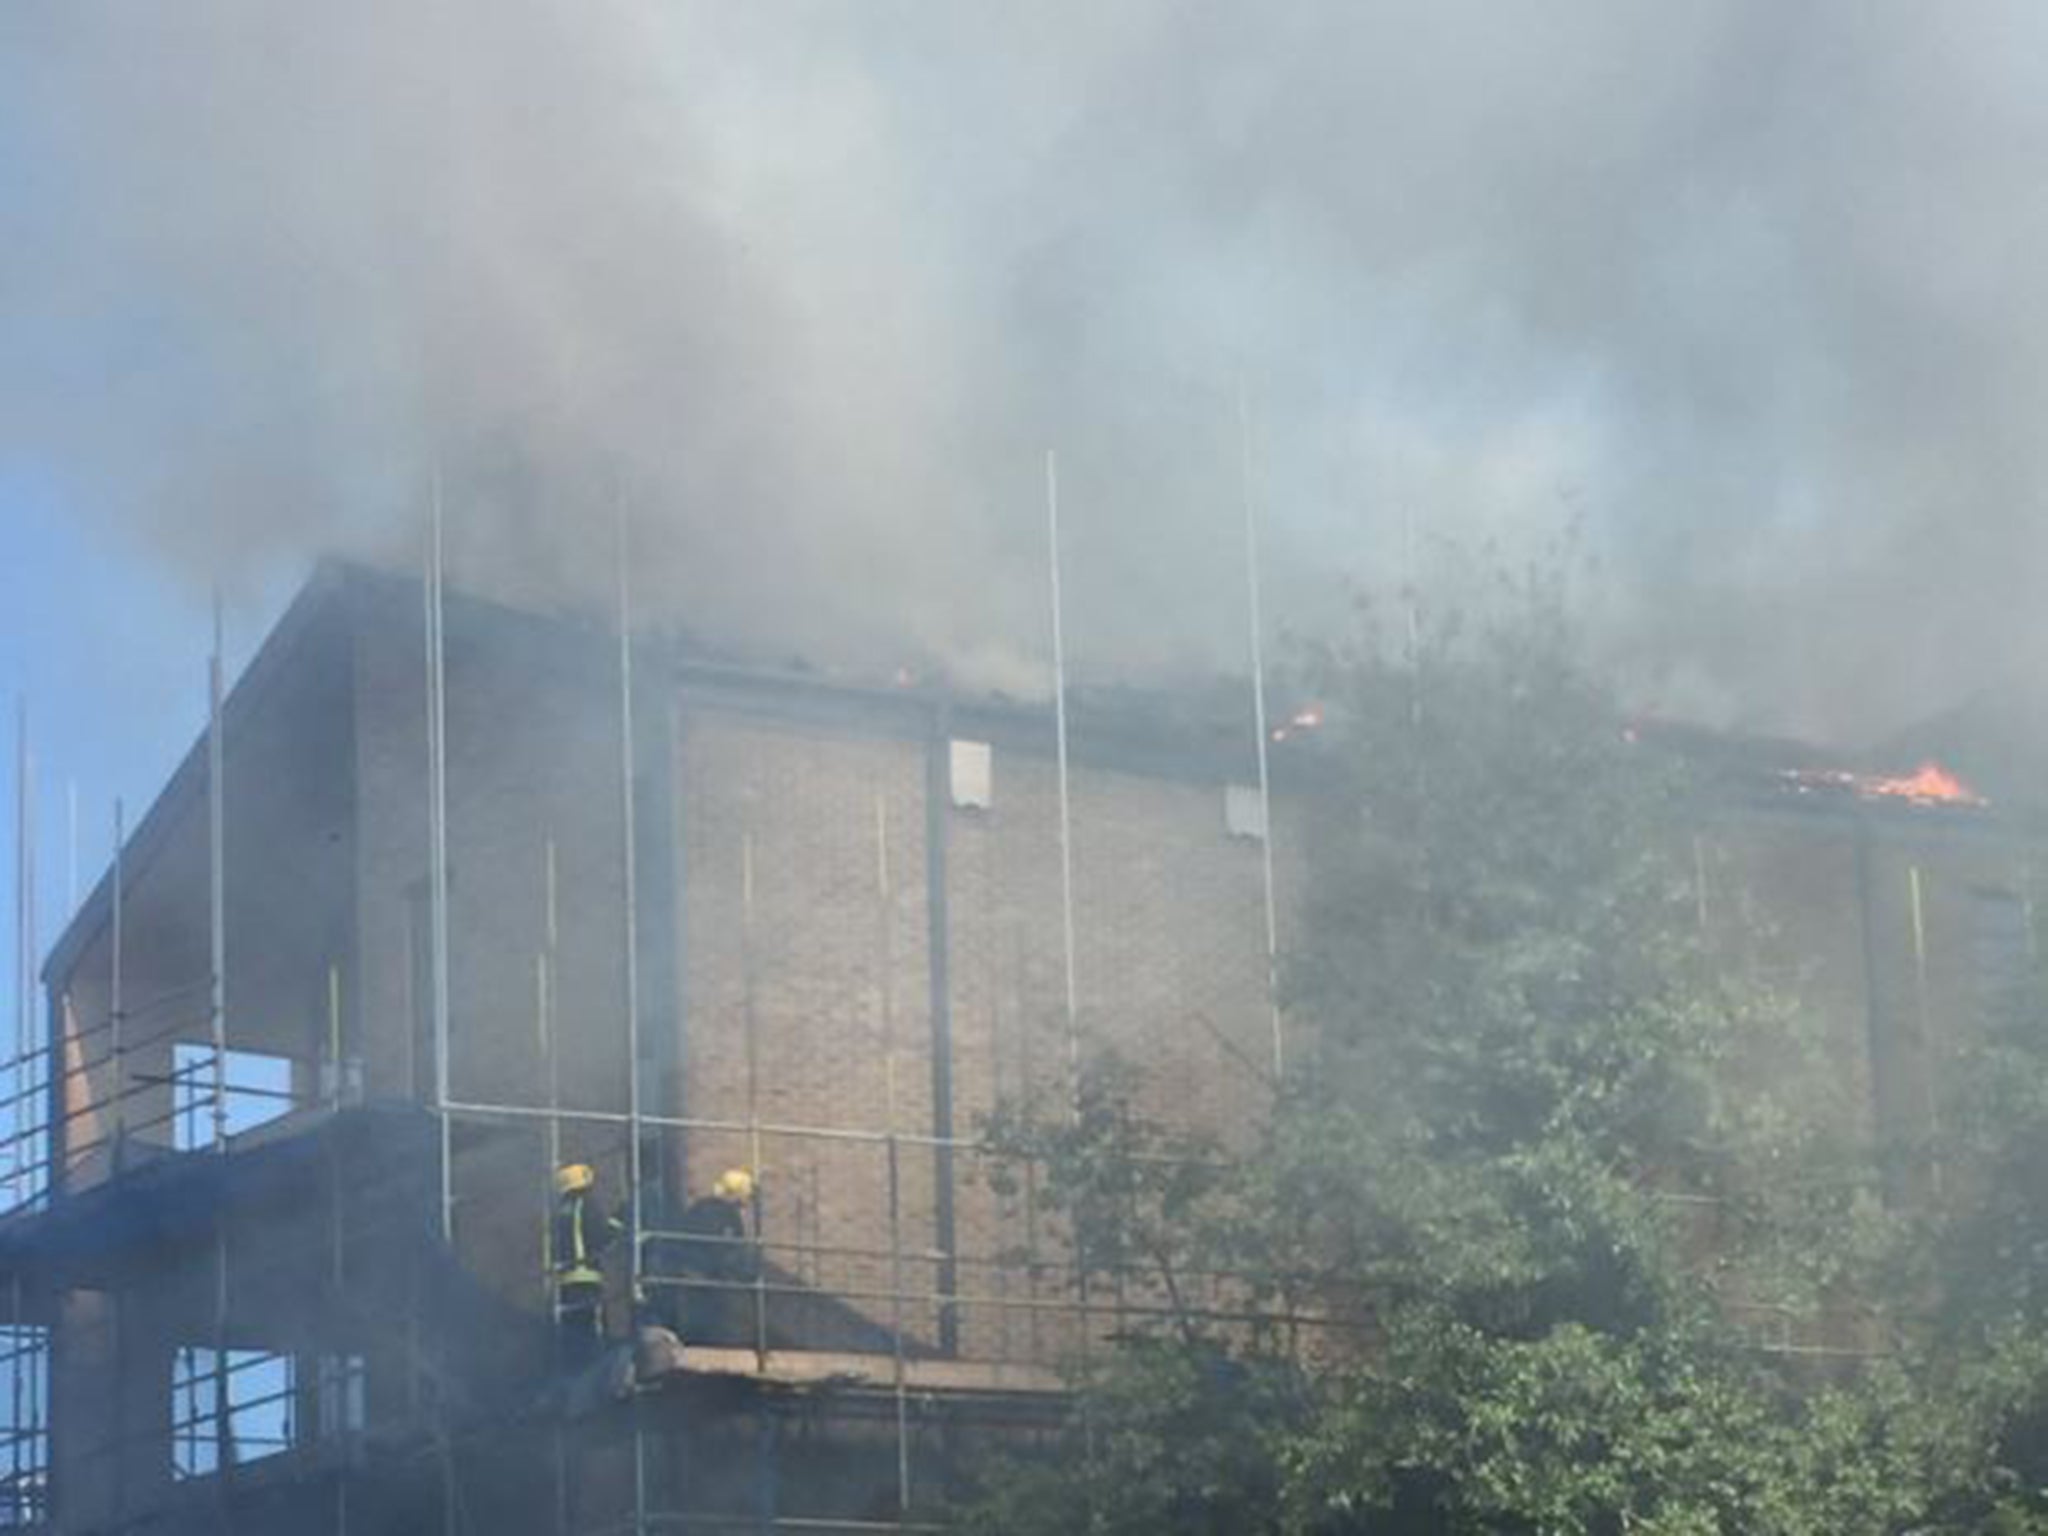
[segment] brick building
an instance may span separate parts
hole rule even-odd
[[[11,1519],[68,1531],[911,1529],[962,1450],[1058,1412],[1060,1367],[1147,1304],[1141,1287],[1084,1303],[1031,1187],[990,1179],[973,1132],[998,1103],[1061,1091],[1077,1048],[1106,1041],[1145,1064],[1159,1114],[1230,1135],[1255,1124],[1271,1082],[1263,842],[1270,834],[1283,933],[1308,830],[1292,756],[1281,754],[1268,829],[1243,723],[1127,701],[1076,702],[1070,780],[1074,1010],[1068,1013],[1059,776],[1048,709],[711,664],[681,649],[451,598],[441,621],[443,738],[430,741],[430,629],[419,585],[336,566],[303,591],[226,701],[217,740],[195,748],[48,959],[38,1194],[0,1224],[0,1272],[10,1289]],[[1913,1142],[1935,1110],[1940,1068],[1983,993],[2024,954],[2027,836],[1985,808],[1877,797],[1731,752],[1724,787],[1691,828],[1702,923],[1750,904],[1776,924],[1773,956],[1824,1017],[1849,1096],[1873,1140]],[[651,1294],[662,1291],[661,1231],[721,1167],[760,1168],[761,1277],[723,1300],[734,1327],[622,1401],[566,1401],[549,1385],[548,1174],[567,1159],[592,1162],[609,1197],[634,1194]],[[434,762],[445,762],[444,869],[434,866]]]

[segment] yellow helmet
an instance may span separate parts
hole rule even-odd
[[[712,1193],[717,1198],[737,1202],[748,1202],[754,1194],[756,1181],[753,1172],[740,1168],[727,1170],[719,1175],[712,1185]]]
[[[555,1189],[559,1195],[567,1195],[586,1191],[593,1187],[595,1180],[595,1171],[589,1164],[573,1163],[563,1165],[557,1169],[554,1178]]]

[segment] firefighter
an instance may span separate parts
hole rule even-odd
[[[604,1306],[605,1279],[599,1260],[624,1232],[624,1223],[615,1215],[598,1217],[594,1209],[595,1171],[589,1164],[569,1163],[557,1169],[554,1179],[557,1201],[552,1232],[556,1323],[562,1363],[566,1369],[577,1369],[601,1352],[605,1335]]]
[[[735,1342],[745,1337],[745,1330],[728,1326],[726,1321],[739,1315],[739,1297],[735,1287],[752,1283],[757,1274],[757,1254],[749,1239],[749,1209],[756,1193],[756,1178],[748,1169],[736,1168],[720,1173],[708,1193],[691,1202],[679,1220],[676,1262],[684,1275],[705,1283],[684,1286],[683,1337],[686,1343]]]

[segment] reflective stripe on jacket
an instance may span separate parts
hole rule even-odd
[[[563,1197],[556,1214],[554,1225],[555,1274],[559,1286],[603,1284],[603,1274],[594,1261],[623,1232],[622,1223],[607,1217],[594,1239],[588,1228],[588,1203],[584,1191]]]

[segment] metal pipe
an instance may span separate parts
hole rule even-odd
[[[228,1238],[224,1217],[216,1215],[215,1319],[213,1372],[216,1445],[217,1449],[216,1494],[224,1504],[227,1492],[228,1475],[234,1456],[230,1410],[230,1369],[227,1346],[229,1328],[228,1315],[230,1303]]]
[[[32,837],[32,766],[26,696],[17,698],[16,729],[16,832],[15,891],[16,925],[15,933],[17,986],[14,1059],[17,1063],[27,1051],[31,1033],[30,977],[34,967],[31,911],[33,898]]]
[[[17,1358],[9,1361],[7,1366],[10,1400],[9,1426],[20,1426],[25,1422],[24,1399],[23,1362]],[[18,1349],[22,1334],[21,1280],[17,1273],[10,1281],[10,1347]],[[10,1445],[8,1456],[9,1490],[17,1490],[21,1487],[22,1455],[19,1445]],[[10,1501],[14,1504],[15,1520],[21,1522],[18,1490]]]
[[[223,697],[224,693],[223,625],[221,597],[216,588],[213,600],[213,647],[209,665],[208,794],[209,839],[210,1033],[213,1062],[212,1126],[214,1151],[225,1152],[227,1143],[226,1051],[226,975]]]
[[[898,1121],[898,1042],[896,1038],[894,995],[893,893],[888,847],[888,820],[885,794],[878,788],[874,796],[874,820],[876,871],[875,898],[877,955],[879,962],[879,986],[880,1030],[884,1071],[884,1126],[893,1134]]]
[[[1059,486],[1056,452],[1047,450],[1045,464],[1056,735],[1064,977],[1067,1049],[1072,1091],[1079,1093],[1080,1057],[1071,845],[1071,816],[1060,547]]]
[[[1939,1198],[1943,1189],[1943,1161],[1940,1150],[1941,1122],[1934,1028],[1928,985],[1928,961],[1922,872],[1918,863],[1908,866],[1909,903],[1914,970],[1916,1011],[1922,1058],[1923,1092],[1929,1148],[1929,1174],[1931,1191]]]
[[[620,751],[626,1043],[628,1060],[629,1302],[637,1311],[643,1255],[639,1238],[643,1223],[639,962],[633,685],[629,522],[622,504],[618,519],[618,592]],[[647,1465],[643,1413],[636,1397],[633,1409],[634,1524],[636,1532],[645,1532]]]
[[[905,1297],[904,1258],[901,1241],[900,1167],[897,1141],[892,1134],[887,1144],[888,1223],[890,1240],[893,1378],[899,1514],[908,1512],[911,1499],[911,1471],[908,1432],[908,1407],[904,1301]]]
[[[439,1189],[441,1234],[445,1243],[453,1241],[452,1133],[446,1109],[450,1095],[450,1054],[446,776],[445,642],[444,626],[444,512],[439,467],[432,478],[427,579],[425,584],[428,733],[429,866],[431,1004],[436,1108],[440,1121]]]
[[[16,777],[13,958],[16,985],[14,1043],[7,1069],[10,1097],[21,1098],[23,1064],[29,1035],[29,974],[32,962],[27,934],[27,907],[30,882],[26,863],[29,834],[28,781],[29,777],[27,707],[25,697],[18,697],[16,715]],[[8,1208],[17,1207],[21,1201],[19,1154],[9,1156],[6,1183]],[[9,1115],[10,1141],[18,1139],[21,1127],[21,1112],[17,1109]]]
[[[886,1178],[891,1284],[896,1296],[891,1302],[891,1330],[894,1365],[895,1425],[897,1441],[898,1511],[909,1507],[910,1467],[907,1428],[908,1415],[904,1353],[903,1258],[901,1243],[901,1194],[899,1146],[896,1136],[898,1117],[898,1042],[896,1036],[893,925],[893,878],[889,856],[886,796],[879,789],[875,796],[876,902],[880,972],[879,994],[885,1075]]]
[[[1291,1315],[1285,1310],[1186,1306],[1175,1307],[1168,1303],[1120,1302],[1097,1303],[1064,1299],[1044,1299],[993,1294],[963,1296],[960,1300],[995,1311],[1030,1311],[1112,1319],[1135,1317],[1267,1325],[1293,1322],[1334,1332],[1371,1333],[1373,1326],[1369,1321],[1312,1315]],[[749,1283],[658,1277],[652,1282],[662,1288],[690,1287],[707,1291],[737,1292],[747,1289]],[[870,1287],[851,1287],[834,1291],[835,1299],[851,1302],[896,1300],[899,1292]],[[777,1283],[767,1287],[771,1295],[799,1297],[814,1294],[806,1285]],[[938,1297],[934,1291],[908,1290],[900,1293],[902,1300],[930,1303]],[[809,1351],[794,1349],[768,1353],[805,1354]],[[763,1354],[759,1368],[766,1371],[769,1354]]]
[[[947,811],[950,733],[942,708],[933,714],[926,750],[925,792],[927,982],[928,986],[931,1113],[933,1156],[935,1234],[940,1251],[951,1254],[957,1244],[955,1174],[951,1144],[954,1126],[948,838],[951,831]],[[937,1320],[939,1352],[949,1355],[959,1352],[958,1309],[942,1304]],[[941,1267],[940,1289],[950,1289],[956,1279],[950,1267]]]
[[[110,898],[110,970],[109,1011],[113,1136],[112,1172],[118,1172],[125,1129],[124,954],[125,807],[119,796],[114,803],[113,862]]]
[[[326,1045],[331,1077],[329,1110],[338,1113],[345,1099],[345,1078],[341,997],[341,977],[339,964],[330,963],[327,974],[327,1007],[328,1011]]]
[[[443,489],[438,462],[432,474],[427,578],[425,586],[428,743],[430,961],[436,1114],[439,1134],[438,1163],[440,1232],[443,1243],[452,1249],[454,1234],[453,1135],[448,1111],[451,1075],[446,768],[445,634],[444,579],[445,569]],[[437,1390],[435,1400],[443,1530],[452,1533],[458,1526],[459,1492],[454,1449],[447,1427],[445,1394]],[[417,1364],[418,1339],[416,1331],[411,1350]]]
[[[48,1422],[50,1389],[49,1378],[52,1338],[49,1325],[31,1325],[29,1432],[32,1464],[39,1476],[32,1498],[36,1518],[47,1518],[51,1464],[51,1447]]]
[[[14,1047],[8,1077],[10,1088],[24,1106],[29,1103],[30,1061],[34,1037],[34,1004],[37,964],[35,767],[30,737],[26,696],[18,701],[17,728],[18,803],[17,878],[17,1015]],[[25,1187],[18,1160],[10,1159],[8,1202],[10,1209],[33,1197],[32,1181]],[[18,1108],[9,1120],[13,1129],[26,1135],[33,1110]]]
[[[637,1283],[641,1263],[637,1236],[642,1224],[639,943],[638,939],[634,695],[631,634],[630,537],[628,522],[622,508],[618,524],[618,676],[620,727],[620,796],[622,840],[623,933],[629,1129],[628,1168],[631,1244],[631,1278]]]
[[[641,1119],[645,1125],[679,1130],[880,1144],[888,1140],[885,1132],[852,1128],[687,1116],[669,1116],[643,1111]],[[545,1119],[552,1111],[542,1106],[454,1100],[447,1106],[451,1114],[480,1118]],[[987,1151],[983,1143],[961,1138],[944,1139],[916,1132],[898,1132],[898,1141],[921,1146],[945,1145],[972,1153]],[[564,1108],[559,1112],[565,1121],[623,1126],[629,1122],[624,1112]],[[1135,1159],[1162,1165],[1199,1163],[1198,1159],[1154,1156]],[[1212,1165],[1221,1168],[1229,1165],[1217,1159]]]
[[[1242,383],[1237,396],[1241,492],[1253,695],[1254,733],[1262,825],[1260,836],[1267,996],[1270,1018],[1273,1075],[1277,1086],[1285,1072],[1285,1038],[1278,998],[1278,939],[1273,848],[1274,825],[1271,794],[1268,711],[1266,700],[1259,548],[1249,401]]]
[[[759,1120],[759,1056],[753,933],[755,916],[755,892],[752,832],[741,832],[742,999],[745,1042],[747,1119],[743,1125],[748,1137],[748,1166],[756,1181],[753,1199],[754,1232],[757,1240],[762,1237],[760,1217],[762,1203],[760,1184],[763,1129]],[[753,1314],[756,1356],[765,1360],[767,1349],[765,1278],[757,1268]]]
[[[558,888],[557,845],[551,832],[543,839],[543,874],[542,947],[536,959],[537,1003],[541,1050],[547,1077],[549,1111],[546,1124],[546,1172],[551,1176],[563,1163],[561,1126],[558,1033],[555,1016],[556,954],[558,939]],[[552,1426],[551,1437],[555,1536],[569,1536],[569,1467],[565,1426],[559,1421]],[[551,1182],[544,1180],[541,1231],[543,1259],[543,1306],[556,1328],[560,1328],[556,1285]]]
[[[74,776],[66,781],[67,858],[66,915],[67,919],[77,913],[80,891],[79,817],[79,785]]]
[[[334,1306],[344,1306],[347,1282],[343,1201],[344,1187],[340,1139],[330,1133],[328,1141],[330,1270],[329,1280]],[[339,964],[330,964],[328,971],[328,1036],[333,1075],[331,1113],[339,1114],[344,1099],[342,1057],[342,996]],[[320,1432],[339,1441],[351,1430],[349,1407],[354,1364],[345,1346],[335,1351],[331,1368],[334,1373],[332,1400],[336,1406],[334,1425],[320,1424]],[[349,1521],[349,1485],[346,1459],[335,1480],[335,1536],[347,1536]]]
[[[557,880],[555,841],[551,835],[543,840],[543,945],[536,959],[537,1011],[541,1049],[548,1083],[548,1111],[546,1123],[546,1171],[550,1177],[563,1163],[562,1145],[558,1039],[554,1013]],[[544,1194],[542,1244],[547,1273],[544,1301],[551,1311],[554,1303],[552,1194]]]
[[[1887,1063],[1890,1051],[1890,1014],[1881,1001],[1878,964],[1878,930],[1872,837],[1867,814],[1859,809],[1853,813],[1855,834],[1855,878],[1858,898],[1859,938],[1867,1050],[1870,1067],[1871,1089],[1870,1115],[1873,1138],[1881,1154],[1886,1150],[1892,1084],[1888,1080]],[[1887,1195],[1894,1193],[1887,1178]]]

